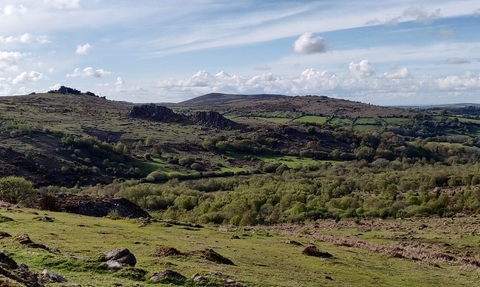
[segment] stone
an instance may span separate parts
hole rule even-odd
[[[130,266],[134,267],[135,266],[137,261],[136,260],[135,256],[126,248],[120,248],[118,249],[105,251],[101,254],[103,255],[102,261],[105,261],[109,269],[119,269],[123,266]]]
[[[66,282],[66,279],[63,277],[46,269],[40,274],[39,278],[41,281],[50,282]]]
[[[121,263],[114,260],[108,260],[106,263],[108,269],[112,269],[117,270],[122,268],[124,266]]]
[[[199,274],[197,273],[195,273],[192,277],[193,282],[199,284],[203,284],[207,283],[207,279]]]
[[[26,264],[22,263],[18,266],[18,269],[24,270],[28,271],[29,269],[29,268]]]
[[[154,281],[171,280],[185,281],[187,278],[181,274],[177,272],[167,269],[164,270],[156,272],[150,277],[150,281]]]
[[[9,269],[16,269],[19,267],[15,260],[10,257],[5,251],[1,251],[3,252],[0,252],[0,263]]]

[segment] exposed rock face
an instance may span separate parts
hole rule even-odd
[[[191,117],[194,122],[201,125],[219,128],[222,129],[242,129],[243,126],[228,119],[224,117],[219,113],[214,111],[200,111],[198,112],[194,112]]]
[[[152,217],[148,213],[135,204],[124,198],[104,197],[76,196],[77,195],[67,195],[58,197],[58,203],[61,210],[65,210],[67,212],[97,217],[102,217],[107,216],[110,212],[115,211],[120,217],[131,218],[139,218],[141,217],[148,218]]]
[[[177,114],[170,109],[164,106],[160,106],[153,104],[144,104],[146,105],[134,106],[132,109],[130,115],[131,117],[136,118],[166,122],[185,122],[187,119],[184,115]]]

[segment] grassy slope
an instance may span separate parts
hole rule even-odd
[[[67,278],[69,283],[75,283],[87,286],[92,282],[97,286],[138,286],[134,281],[121,278],[107,271],[96,271],[89,269],[87,261],[96,257],[99,252],[126,246],[137,258],[137,267],[147,270],[149,274],[166,268],[175,270],[188,277],[197,272],[205,275],[209,271],[219,272],[248,286],[444,286],[474,286],[479,279],[478,271],[464,270],[455,265],[441,264],[440,268],[427,264],[370,253],[366,250],[341,247],[307,238],[300,238],[301,233],[289,236],[279,235],[263,229],[246,230],[242,229],[230,232],[221,232],[214,226],[198,229],[194,229],[176,226],[166,227],[164,223],[154,223],[141,228],[134,220],[112,220],[104,218],[94,218],[70,214],[49,212],[48,215],[56,218],[55,222],[40,222],[32,219],[35,215],[29,210],[16,210],[2,213],[15,221],[1,223],[1,230],[14,235],[18,233],[27,233],[34,242],[44,244],[49,247],[59,249],[62,253],[56,253],[35,249],[24,248],[10,238],[0,240],[1,247],[11,253],[17,262],[25,262],[34,272],[41,272],[45,267]],[[211,248],[234,262],[235,266],[222,265],[206,261],[195,257],[180,257],[158,258],[153,255],[156,249],[161,246],[171,246],[183,251]],[[313,241],[321,250],[330,252],[334,257],[331,261],[300,254],[304,248],[285,244],[286,239],[293,239],[306,244]],[[232,239],[232,235],[238,235],[241,239]],[[75,260],[71,255],[81,257]]]

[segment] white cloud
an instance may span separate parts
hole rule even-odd
[[[366,78],[371,76],[375,74],[375,69],[372,65],[368,60],[363,60],[357,64],[353,62],[352,61],[349,65],[349,70],[358,78]]]
[[[383,23],[378,19],[376,18],[374,19],[373,19],[366,21],[364,25],[375,25]]]
[[[35,82],[41,80],[45,78],[41,73],[34,71],[29,72],[31,73],[24,72],[15,77],[12,81],[12,84],[23,84],[29,82]]]
[[[120,85],[124,85],[125,84],[124,80],[120,77],[118,77],[116,81],[115,85],[119,86]]]
[[[0,71],[16,70],[16,68],[19,62],[22,58],[23,56],[21,53],[17,52],[4,52],[0,51]]]
[[[118,92],[124,92],[125,90],[124,85],[125,87],[125,82],[121,77],[117,77],[117,79],[115,83],[115,91]]]
[[[72,74],[68,74],[65,76],[75,78],[80,77],[84,78],[85,77],[93,77],[100,78],[104,76],[107,76],[111,74],[112,73],[101,69],[94,70],[92,67],[88,67],[82,70],[80,68],[76,68]]]
[[[296,53],[303,54],[307,54],[322,53],[326,52],[327,48],[327,44],[326,40],[322,37],[318,36],[319,37],[312,38],[312,34],[311,32],[307,32],[300,36],[294,43],[294,50]]]
[[[441,17],[441,9],[437,9],[433,12],[429,12],[424,9],[419,8],[414,6],[411,6],[403,11],[402,16],[406,18],[412,18],[417,22],[428,24],[432,22],[436,19],[440,17]]]
[[[45,44],[50,42],[47,36],[41,36],[34,38],[33,34],[27,33],[23,33],[25,34],[20,34],[17,36],[10,36],[6,37],[0,36],[0,43],[16,43],[29,44],[34,42],[35,41],[41,44]]]
[[[384,77],[390,79],[405,79],[410,77],[411,76],[408,69],[405,67],[401,69],[394,73],[384,73]]]
[[[377,18],[370,20],[366,21],[364,25],[371,25],[384,24],[388,26],[396,26],[399,22],[412,20],[419,23],[427,24],[431,24],[434,20],[439,18],[442,16],[441,9],[437,9],[431,12],[430,12],[423,8],[419,8],[414,6],[412,6],[402,11],[401,15],[394,16],[384,21],[381,21]]]
[[[451,57],[444,61],[443,63],[448,64],[469,64],[472,62],[468,60],[463,58],[455,57]]]
[[[386,104],[398,104],[405,103],[406,98],[410,103],[414,101],[428,101],[433,104],[437,100],[431,96],[446,97],[452,95],[469,95],[473,96],[480,91],[480,74],[468,72],[461,76],[452,75],[445,77],[419,76],[412,76],[406,66],[393,73],[385,73],[377,77],[364,75],[368,74],[373,75],[373,69],[369,61],[365,60],[358,64],[352,63],[353,73],[336,73],[328,71],[317,71],[313,69],[308,69],[295,76],[276,76],[270,73],[266,73],[250,77],[231,76],[226,73],[218,74],[214,76],[206,71],[201,71],[186,80],[168,80],[158,82],[159,94],[174,95],[178,93],[182,98],[196,96],[212,92],[235,93],[274,93],[290,95],[299,95],[312,94],[346,98],[368,102],[374,101]]]
[[[38,36],[36,39],[37,42],[41,44],[45,44],[50,43],[50,42],[47,36],[43,35],[42,36]]]
[[[84,55],[88,53],[88,51],[93,47],[88,43],[87,43],[83,45],[77,45],[76,50],[76,54],[80,55]]]
[[[3,15],[6,16],[21,15],[27,13],[27,11],[28,11],[26,7],[22,5],[17,6],[13,5],[6,5],[4,9],[3,10]]]
[[[386,20],[384,24],[388,26],[394,26],[398,25],[399,21],[403,18],[400,16],[396,16],[398,17],[394,17],[388,20]]]
[[[24,34],[16,36],[17,37],[12,36],[6,37],[0,36],[0,43],[31,43],[33,39],[33,37],[32,35],[28,33],[24,33]]]
[[[56,8],[61,9],[75,9],[80,8],[80,4],[81,0],[44,0],[45,3],[50,5]]]

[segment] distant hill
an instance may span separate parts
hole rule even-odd
[[[292,96],[265,94],[259,95],[238,95],[215,93],[202,96],[177,104],[170,105],[171,107],[186,108],[202,110],[214,110],[224,114],[248,116],[282,112],[301,115],[336,116],[342,116],[351,118],[360,117],[372,117],[377,116],[381,117],[406,116],[417,113],[417,111],[404,108],[379,106],[346,100],[326,97],[326,96]]]
[[[276,98],[287,97],[283,95],[269,94],[263,94],[243,95],[231,94],[215,93],[212,93],[201,96],[179,103],[181,105],[189,106],[196,105],[215,105],[235,102],[240,101],[256,100],[272,98]]]

